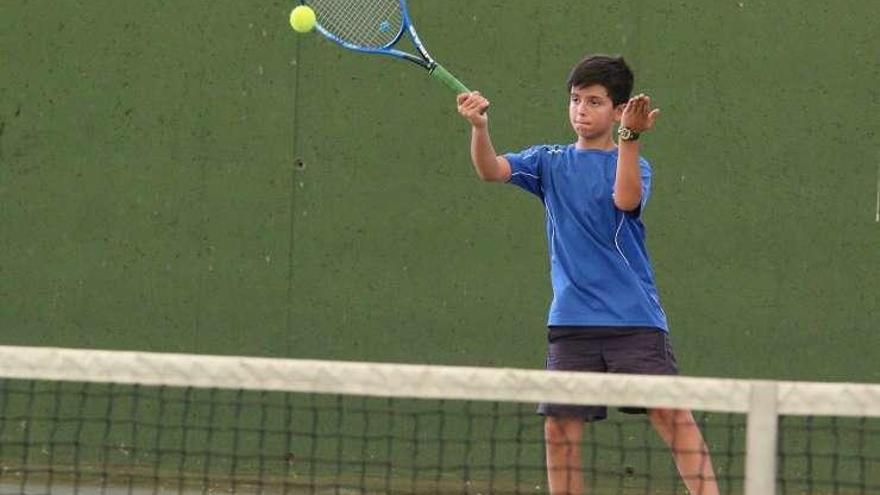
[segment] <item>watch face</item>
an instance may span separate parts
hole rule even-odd
[[[637,139],[639,135],[630,129],[623,127],[619,129],[618,133],[621,140],[628,141]]]

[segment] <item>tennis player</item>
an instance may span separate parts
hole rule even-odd
[[[547,369],[554,370],[673,375],[679,373],[668,335],[667,319],[659,299],[645,241],[645,231],[641,218],[651,191],[651,166],[640,154],[640,136],[652,128],[659,114],[646,95],[631,96],[634,77],[624,58],[596,55],[585,58],[573,68],[568,79],[570,123],[578,139],[571,145],[538,145],[520,152],[497,155],[488,131],[488,100],[478,92],[462,93],[457,96],[458,111],[472,125],[471,156],[478,176],[485,181],[511,183],[537,196],[544,204],[554,300],[549,309]],[[584,491],[581,461],[581,444],[585,421],[603,420],[607,414],[606,407],[541,404],[538,412],[544,416],[548,479],[551,494],[581,495]],[[672,451],[676,465],[691,495],[717,495],[718,487],[708,449],[690,411],[664,409],[640,410],[628,409],[626,413],[647,413],[653,426]],[[617,144],[612,135],[619,122]]]

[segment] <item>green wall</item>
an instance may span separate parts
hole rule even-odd
[[[545,312],[550,295],[540,202],[514,188],[475,180],[468,158],[468,126],[455,113],[453,95],[404,62],[350,53],[315,35],[295,36],[286,23],[293,1],[11,0],[0,2],[0,325],[2,343],[342,359],[531,367],[542,366]],[[493,134],[498,150],[515,150],[541,142],[569,142],[564,81],[570,66],[589,52],[623,53],[637,70],[637,90],[651,94],[664,113],[642,148],[655,167],[655,189],[646,217],[655,269],[681,363],[687,375],[880,381],[880,336],[880,224],[875,221],[880,153],[877,130],[879,25],[874,1],[755,1],[611,2],[413,0],[411,7],[422,38],[433,54],[466,82],[490,96]]]

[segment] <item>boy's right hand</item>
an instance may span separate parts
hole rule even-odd
[[[474,91],[469,93],[460,93],[457,97],[458,112],[476,128],[485,128],[488,122],[488,118],[486,111],[490,105],[489,101],[478,92]]]

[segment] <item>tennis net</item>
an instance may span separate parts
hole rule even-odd
[[[621,407],[692,409],[707,443],[721,494],[880,494],[880,385],[789,382],[551,372],[526,370],[278,359],[0,346],[0,493],[278,493],[301,494],[537,494],[548,493],[543,419],[535,413],[535,403],[596,404]],[[582,446],[582,476],[589,494],[687,494],[667,445],[659,438],[644,415],[623,415],[612,410],[608,420],[586,425]]]

